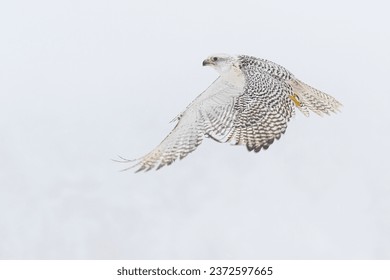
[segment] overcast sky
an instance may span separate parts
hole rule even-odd
[[[111,1],[105,0],[39,1],[1,1],[0,9],[0,259],[10,259],[285,259],[390,259],[390,210],[389,127],[390,22],[388,1]],[[341,113],[327,117],[305,117],[299,112],[289,124],[286,134],[265,152],[249,153],[246,148],[217,143],[207,139],[196,151],[183,160],[159,171],[146,173],[117,172],[127,166],[109,160],[119,155],[129,158],[139,157],[153,149],[173,127],[169,122],[217,77],[217,72],[200,64],[208,55],[221,52],[252,55],[274,61],[284,66],[305,82],[334,96],[344,104]]]

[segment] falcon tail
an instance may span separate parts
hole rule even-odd
[[[289,82],[293,89],[294,97],[296,97],[298,103],[293,100],[298,109],[307,116],[309,116],[309,110],[321,116],[324,114],[330,114],[331,112],[335,113],[340,110],[342,104],[333,97],[306,84],[298,79],[294,79]]]

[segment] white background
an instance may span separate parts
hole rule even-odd
[[[389,114],[390,32],[389,5],[385,1],[133,1],[1,1],[0,9],[0,258],[7,259],[311,259],[390,259],[390,225]],[[128,166],[110,161],[118,155],[130,158],[142,156],[156,146],[174,126],[168,122],[217,77],[216,71],[201,66],[202,60],[211,54],[220,52],[252,55],[272,60],[284,66],[305,82],[334,96],[343,103],[342,113],[322,118],[314,115],[308,118],[297,112],[285,135],[265,152],[248,153],[244,147],[236,147],[207,140],[185,159],[159,171],[146,173],[117,172]]]
[[[310,280],[314,278],[320,280],[334,279],[338,280],[349,279],[364,280],[368,279],[385,280],[390,279],[390,260],[384,260],[265,260],[0,260],[0,276],[4,279],[10,280],[33,279],[52,280],[54,275],[56,280],[80,279],[94,279],[98,280],[117,279],[153,280],[160,279],[184,279],[188,280],[195,279],[199,280],[232,279],[265,279],[292,280]],[[247,268],[247,272],[243,275],[243,267]],[[177,275],[172,275],[174,267]]]

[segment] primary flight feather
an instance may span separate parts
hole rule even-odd
[[[206,136],[220,142],[229,142],[239,145],[245,145],[249,151],[258,152],[262,149],[266,149],[285,132],[288,122],[294,113],[295,107],[308,117],[310,110],[320,115],[338,111],[341,105],[335,98],[312,87],[295,78],[293,74],[283,67],[270,61],[246,55],[233,56],[223,54],[210,56],[203,61],[203,66],[211,66],[221,75],[181,113],[173,120],[178,122],[173,130],[167,136],[156,148],[146,155],[136,160],[126,160],[122,162],[137,162],[126,169],[137,167],[137,172],[142,170],[148,171],[154,168],[158,169],[186,156],[197,148]]]

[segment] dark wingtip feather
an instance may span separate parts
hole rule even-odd
[[[254,150],[254,147],[249,145],[246,145],[247,150],[250,152]]]

